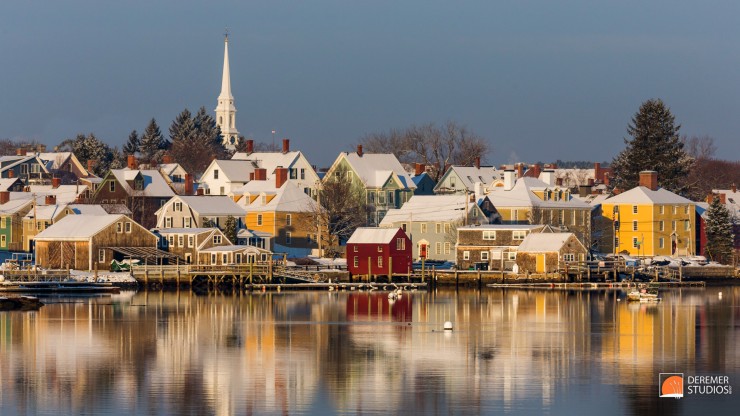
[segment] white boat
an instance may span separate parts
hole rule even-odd
[[[636,289],[628,293],[627,296],[628,301],[651,302],[657,302],[662,299],[658,296],[657,289],[649,291],[643,288],[644,289]]]

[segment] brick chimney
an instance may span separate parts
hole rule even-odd
[[[276,188],[281,188],[288,178],[288,169],[281,166],[278,166],[275,170],[275,184]]]
[[[258,168],[254,170],[254,180],[261,181],[267,180],[266,179],[266,169],[264,168]]]
[[[478,169],[480,169],[480,157],[476,157],[475,160],[475,167]]]
[[[249,154],[253,153],[254,151],[254,140],[250,139],[246,140],[246,153]]]
[[[589,187],[593,187],[595,183],[595,180],[593,178],[589,178],[587,183]]]
[[[736,193],[737,192],[737,188],[735,183],[734,182],[731,186],[731,189],[733,193]]]
[[[194,183],[192,175],[186,172],[185,177],[185,189],[184,191],[185,195],[193,195],[193,193]]]
[[[282,153],[287,153],[290,151],[289,140],[290,139],[284,138],[282,141]]]
[[[639,184],[641,186],[643,186],[655,192],[658,188],[657,173],[656,171],[642,171],[638,174],[640,175]]]
[[[8,178],[13,178],[15,177],[15,173],[13,169],[9,169],[8,172]]]
[[[252,181],[255,179],[255,174],[253,170],[252,172],[250,172],[249,176],[249,180]]]
[[[61,184],[61,178],[55,177],[53,177],[52,180],[52,188],[56,189],[57,187],[58,189]]]
[[[556,186],[561,187],[563,186],[563,178],[561,177],[557,177],[556,180]]]
[[[724,205],[726,204],[726,194],[724,193],[720,193],[719,195],[720,199],[720,203]]]
[[[137,163],[135,155],[128,155],[127,160],[127,167],[132,170],[135,170],[137,167]]]
[[[0,191],[0,204],[3,204],[7,203],[10,199],[10,192],[8,191]]]
[[[595,162],[594,165],[594,179],[596,180],[603,181],[603,174],[601,170],[601,167],[599,162]]]
[[[169,164],[173,163],[173,159],[171,155],[169,153],[165,153],[163,156],[162,161],[163,164]]]
[[[522,163],[517,163],[515,167],[517,172],[516,177],[519,178],[523,177],[524,172]]]
[[[199,187],[196,191],[196,195],[201,196],[205,195],[204,194],[204,188]]]
[[[46,195],[45,198],[45,205],[56,205],[56,195]]]
[[[358,146],[357,144],[357,155],[360,157],[364,156],[363,155],[363,147],[360,143]]]
[[[532,164],[530,168],[532,171],[532,175],[531,173],[530,177],[539,178],[539,177],[541,173],[541,168],[539,164]]]
[[[17,148],[16,151],[16,156],[23,156],[24,154],[24,149],[22,148]]]
[[[424,173],[426,169],[426,168],[425,164],[419,163],[415,163],[415,176],[418,176]]]
[[[603,183],[605,185],[608,187],[610,184],[610,176],[608,174],[604,174]]]

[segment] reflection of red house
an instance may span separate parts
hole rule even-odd
[[[348,271],[355,275],[364,275],[371,274],[375,275],[406,274],[410,272],[412,263],[412,253],[411,240],[401,228],[384,228],[362,227],[356,230],[346,244],[347,265]]]
[[[375,321],[380,320],[384,317],[391,317],[394,322],[412,322],[412,304],[411,295],[404,293],[401,298],[390,304],[387,293],[376,293],[372,294],[364,293],[354,293],[349,295],[346,306],[346,313],[349,321],[353,321],[370,320]]]

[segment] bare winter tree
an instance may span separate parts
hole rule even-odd
[[[359,141],[365,151],[375,153],[393,153],[403,163],[411,163],[416,162],[423,163],[430,167],[432,178],[436,181],[440,179],[446,165],[472,165],[477,158],[484,159],[491,150],[487,141],[462,125],[450,121],[440,127],[431,123],[419,126],[413,125],[402,130],[391,130],[386,133],[375,133],[366,135]]]
[[[706,136],[693,136],[689,137],[682,134],[681,139],[686,153],[695,159],[711,159],[716,151],[716,146],[712,137]]]

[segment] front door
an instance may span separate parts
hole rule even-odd
[[[536,257],[536,272],[539,273],[545,273],[546,271],[545,258],[545,254],[537,254]]]

